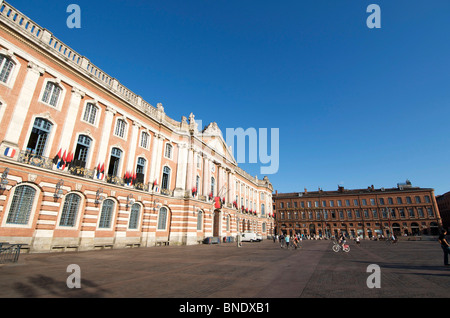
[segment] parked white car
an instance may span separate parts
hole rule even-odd
[[[260,242],[261,241],[263,240],[262,234],[258,233],[256,235],[256,240]]]
[[[244,232],[246,233],[241,233],[241,241],[244,242],[252,242],[257,241],[257,237],[256,233],[252,232]]]

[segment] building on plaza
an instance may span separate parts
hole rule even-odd
[[[436,196],[436,199],[443,225],[444,228],[448,231],[450,228],[450,192],[449,192],[444,193],[444,194]]]
[[[273,209],[276,219],[275,232],[289,234],[299,233],[306,236],[318,238],[335,236],[341,233],[353,237],[369,238],[383,236],[387,238],[391,232],[398,236],[409,235],[436,235],[442,224],[433,189],[427,188],[413,187],[411,183],[408,181],[393,188],[384,188],[376,189],[372,186],[365,189],[349,189],[339,186],[337,191],[309,191],[290,193],[274,193],[273,198]]]
[[[161,103],[154,107],[58,39],[49,31],[41,27],[6,2],[0,2],[0,124],[0,172],[1,178],[0,201],[0,241],[23,244],[32,252],[149,246],[160,244],[196,244],[207,237],[232,237],[240,231],[252,230],[266,236],[273,232],[272,201],[272,185],[266,176],[261,181],[239,168],[216,123],[212,123],[203,129],[196,122],[193,114],[178,121],[168,117]]]

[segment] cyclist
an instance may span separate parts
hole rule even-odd
[[[392,239],[392,243],[394,244],[397,243],[397,239],[394,233],[393,232],[391,239]]]
[[[339,241],[338,239],[339,246],[340,244],[343,249],[344,245],[346,242],[345,236],[341,233],[339,236]]]

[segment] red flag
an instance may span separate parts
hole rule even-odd
[[[222,205],[220,197],[215,197],[214,200],[215,201],[214,206],[215,209],[219,209],[222,208]]]
[[[61,156],[61,149],[60,149],[56,156],[53,158],[53,164],[57,165],[59,160],[60,160]]]
[[[65,150],[62,158],[62,165],[61,169],[64,170],[66,165],[66,152]]]

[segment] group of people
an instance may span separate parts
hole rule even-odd
[[[281,233],[280,235],[274,235],[273,238],[274,244],[277,240],[280,244],[280,248],[285,248],[283,247],[289,248],[290,245],[291,246],[296,249],[301,247],[300,242],[302,241],[302,237],[300,234],[296,234],[292,235],[292,236]]]

